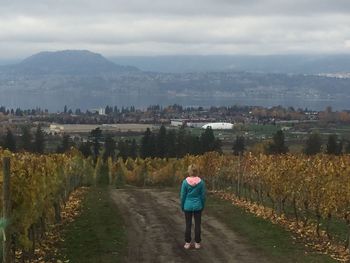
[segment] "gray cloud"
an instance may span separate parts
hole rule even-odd
[[[330,52],[348,52],[350,48],[350,0],[307,0],[179,0],[175,1],[161,0],[73,0],[38,0],[34,1],[20,0],[3,0],[0,9],[0,58],[22,57],[44,50],[73,49],[87,49],[109,55],[205,54],[256,54]]]
[[[3,13],[15,12],[17,13],[38,15],[43,14],[81,14],[83,13],[94,14],[98,13],[131,14],[184,15],[212,15],[216,16],[229,15],[265,15],[270,14],[291,15],[329,13],[349,14],[350,10],[350,1],[346,0],[292,0],[211,0],[131,0],[102,0],[98,1],[92,0],[37,0],[33,1],[21,0],[2,0],[2,7],[1,9]]]

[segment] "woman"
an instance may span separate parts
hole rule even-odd
[[[205,191],[205,184],[203,180],[198,177],[198,170],[196,166],[192,164],[188,168],[188,172],[189,176],[183,180],[180,194],[181,204],[182,211],[185,213],[186,226],[185,235],[185,242],[184,248],[188,250],[191,246],[191,235],[192,217],[194,217],[195,223],[195,248],[198,249],[202,246],[200,245],[201,239],[201,213],[205,205],[206,194]]]

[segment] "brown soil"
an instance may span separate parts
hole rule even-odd
[[[125,262],[194,262],[208,263],[217,262],[268,262],[244,241],[244,238],[238,236],[223,224],[210,215],[206,214],[205,209],[202,218],[202,248],[198,250],[193,249],[187,250],[183,249],[184,241],[184,231],[185,223],[184,216],[180,208],[178,195],[173,192],[157,189],[112,189],[111,196],[123,214],[126,223],[128,236],[128,249]]]

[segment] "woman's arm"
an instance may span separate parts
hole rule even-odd
[[[184,210],[184,205],[187,193],[187,190],[185,181],[183,181],[181,189],[180,196],[181,208],[183,212]]]
[[[203,209],[204,209],[206,201],[206,188],[205,183],[206,182],[202,181],[202,185],[201,198]]]

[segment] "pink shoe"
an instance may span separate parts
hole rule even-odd
[[[189,249],[191,247],[191,243],[187,243],[187,241],[184,246],[185,249]]]
[[[200,243],[195,243],[195,249],[200,249],[201,247]]]

